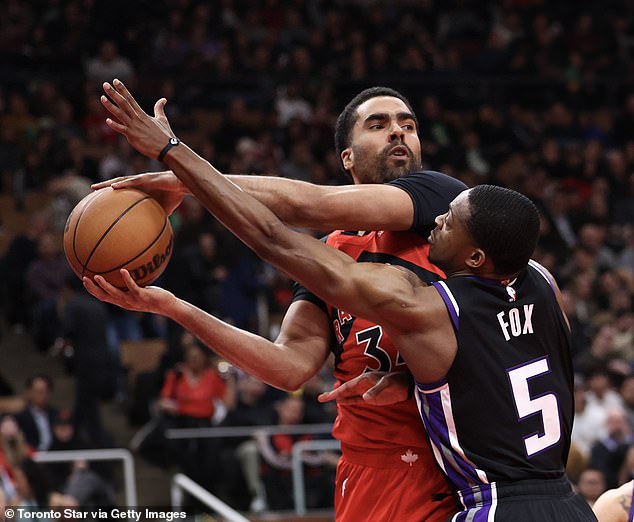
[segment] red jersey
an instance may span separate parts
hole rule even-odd
[[[345,445],[363,449],[374,449],[383,451],[403,447],[426,447],[426,436],[414,399],[407,401],[387,407],[359,403],[352,405],[338,405],[338,415],[333,428],[333,435]],[[381,326],[326,305],[333,331],[334,343],[332,350],[335,356],[335,368],[334,373],[339,385],[369,370],[390,371],[407,371],[405,364]],[[403,266],[415,272],[425,282],[436,281],[444,277],[443,272],[428,261],[429,243],[418,234],[411,232],[375,231],[360,234],[353,232],[337,231],[327,236],[325,243],[349,255],[359,262],[379,262]]]
[[[176,400],[178,407],[177,411],[178,415],[196,418],[211,418],[215,410],[214,399],[223,400],[226,389],[226,384],[220,375],[212,369],[206,368],[195,382],[191,381],[184,373],[171,370],[167,373],[165,382],[160,394],[162,398],[170,398]]]
[[[385,407],[364,404],[338,405],[338,415],[333,428],[333,435],[344,444],[362,448],[383,450],[392,446],[418,447],[425,446],[426,437],[415,401],[411,400]],[[408,371],[405,363],[381,326],[351,315],[345,311],[327,306],[335,337],[335,369],[334,374],[340,384],[370,370],[389,371]],[[413,271],[426,283],[444,278],[444,273],[428,261],[429,243],[417,234],[409,232],[394,232],[374,231],[361,235],[349,232],[337,231],[328,236],[326,243],[349,255],[359,262],[380,262],[403,266]]]
[[[389,406],[373,406],[362,402],[349,406],[338,404],[338,415],[333,428],[333,435],[342,442],[342,457],[338,464],[335,492],[335,515],[338,522],[355,522],[359,520],[390,520],[443,522],[457,511],[453,498],[447,495],[448,486],[435,461],[414,399]],[[328,236],[325,243],[346,253],[359,262],[380,262],[406,267],[428,283],[445,277],[443,273],[428,261],[429,246],[425,239],[434,227],[436,216],[446,212],[450,202],[467,187],[461,182],[439,172],[423,171],[404,176],[389,183],[409,193],[414,207],[412,232],[371,232],[363,234],[339,231]],[[406,371],[406,366],[381,326],[353,316],[345,311],[328,306],[304,288],[300,287],[294,298],[309,300],[322,308],[330,319],[334,336],[335,376],[340,384],[369,370]]]

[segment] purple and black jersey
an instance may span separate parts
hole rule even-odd
[[[495,482],[510,482],[531,479],[556,479],[563,476],[569,448],[573,417],[573,376],[568,329],[550,280],[540,265],[531,261],[515,280],[505,284],[472,276],[459,276],[432,283],[444,300],[455,330],[458,349],[456,357],[445,379],[433,384],[418,384],[416,394],[420,412],[430,437],[436,460],[457,490],[466,509],[494,502],[497,494]]]

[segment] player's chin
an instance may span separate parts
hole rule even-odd
[[[411,172],[412,172],[408,164],[403,164],[405,165],[397,166],[398,165],[389,166],[385,169],[382,178],[382,182],[387,182],[392,181],[398,179]]]

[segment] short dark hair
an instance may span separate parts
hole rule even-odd
[[[26,389],[30,389],[32,387],[36,380],[43,380],[48,386],[49,390],[53,390],[53,383],[52,378],[48,375],[44,373],[37,373],[31,375],[27,377],[25,381],[25,385]]]
[[[373,98],[384,96],[398,98],[405,104],[413,116],[418,133],[418,121],[409,101],[406,97],[394,89],[386,87],[376,86],[364,90],[358,94],[350,101],[339,115],[336,122],[335,129],[335,146],[336,152],[339,158],[341,157],[341,152],[350,145],[352,132],[357,116],[356,112],[358,107],[365,102]]]
[[[515,274],[525,267],[534,251],[539,237],[540,222],[538,210],[532,201],[518,192],[502,187],[490,185],[479,185],[469,190],[468,197],[470,216],[466,224],[469,232],[475,242],[493,262],[496,272],[500,274]]]

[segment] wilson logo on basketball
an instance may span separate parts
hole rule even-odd
[[[155,254],[150,262],[129,270],[132,277],[135,281],[141,280],[149,274],[152,274],[160,268],[170,258],[173,245],[173,239],[170,239],[165,250],[162,254]]]

